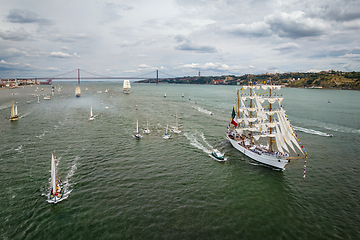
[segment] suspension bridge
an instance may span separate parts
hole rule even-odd
[[[78,84],[80,84],[81,80],[82,79],[102,80],[107,79],[111,80],[126,79],[139,79],[137,80],[146,79],[154,79],[156,78],[158,84],[159,82],[159,72],[163,74],[172,78],[176,78],[177,77],[167,73],[165,73],[158,70],[157,70],[140,75],[131,77],[113,77],[101,75],[93,73],[84,70],[78,69],[76,69],[71,71],[53,76],[47,77],[23,78],[17,78],[17,80],[27,80],[44,81],[51,84],[53,80],[72,80],[76,79],[78,80]],[[85,73],[91,76],[81,77],[80,73]],[[69,75],[72,73],[76,73],[77,71],[77,76],[66,76],[64,75]],[[149,77],[149,76],[153,76],[154,77]]]

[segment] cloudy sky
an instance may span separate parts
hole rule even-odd
[[[360,0],[354,0],[207,0],[135,0],[127,1],[73,0],[51,1],[29,0],[2,0],[0,4],[0,78],[31,77],[43,77],[59,75],[78,68],[93,73],[106,76],[138,76],[160,70],[160,77],[197,75],[200,69],[202,75],[235,75],[297,71],[305,72],[331,69],[345,71],[360,71]],[[146,77],[156,77],[153,73]]]

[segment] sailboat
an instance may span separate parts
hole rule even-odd
[[[166,98],[166,93],[164,93],[164,98]]]
[[[124,80],[123,85],[123,93],[128,94],[130,93],[130,87],[131,89],[130,81],[128,80]]]
[[[138,120],[137,118],[136,132],[134,135],[135,138],[138,139],[142,138],[142,136],[139,132],[138,127]]]
[[[40,97],[41,96],[37,95],[38,98],[37,103],[40,103]]]
[[[12,121],[18,120],[17,104],[13,101],[15,100],[12,100],[11,114],[10,119]]]
[[[233,107],[232,113],[227,131],[226,136],[234,148],[257,162],[278,170],[283,171],[288,163],[295,159],[307,158],[307,153],[298,139],[288,119],[282,104],[283,97],[278,95],[275,91],[280,90],[282,86],[276,85],[251,85],[249,86],[243,86],[237,90],[237,105]],[[273,104],[278,103],[278,108]]]
[[[167,126],[166,131],[164,135],[163,134],[163,139],[169,139],[170,137],[170,135],[168,135],[168,124]]]
[[[57,161],[55,155],[54,157],[54,153],[52,153],[51,164],[51,178],[50,193],[48,198],[48,202],[51,203],[56,203],[62,200],[63,194],[64,194],[64,190],[62,182],[60,179],[57,179],[57,172],[56,167]]]
[[[177,112],[175,117],[176,119],[176,126],[172,127],[172,131],[175,133],[179,134],[181,131],[178,126],[178,125]]]
[[[81,90],[79,86],[77,86],[75,90],[75,95],[76,97],[80,97],[81,95]]]
[[[150,132],[148,125],[148,119],[147,122],[147,126],[143,131],[143,133],[147,134],[151,133]]]
[[[89,120],[94,120],[95,119],[95,115],[94,117],[92,110],[92,107],[91,105],[90,113]]]

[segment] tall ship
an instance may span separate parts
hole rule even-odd
[[[13,121],[18,120],[18,116],[17,105],[14,101],[13,99],[12,102],[11,113],[10,120]]]
[[[80,97],[81,95],[81,90],[79,86],[77,86],[75,90],[75,95],[76,97]]]
[[[283,99],[282,95],[278,95],[277,91],[281,89],[280,85],[251,85],[243,86],[237,90],[237,99],[236,104],[233,108],[226,136],[234,148],[255,161],[270,167],[274,169],[283,171],[288,163],[295,159],[307,158],[307,153],[296,135],[281,103]]]
[[[131,84],[130,86],[130,81],[128,80],[124,80],[123,85],[123,93],[129,94],[130,92]]]

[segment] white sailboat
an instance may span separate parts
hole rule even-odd
[[[138,139],[142,138],[142,136],[139,132],[138,127],[138,118],[137,120],[136,129],[136,133],[134,135],[135,138]]]
[[[166,93],[164,93],[164,98],[166,98]]]
[[[12,121],[18,120],[17,104],[13,101],[15,100],[12,100],[11,114],[10,119]]]
[[[40,103],[40,97],[41,96],[37,95],[38,98],[37,103]]]
[[[267,166],[280,170],[285,170],[285,167],[292,159],[307,158],[307,154],[298,139],[286,115],[281,103],[284,98],[276,94],[275,90],[280,90],[282,86],[272,85],[260,85],[252,86],[244,86],[237,91],[237,106],[233,107],[232,114],[226,135],[232,146],[242,153],[254,160]],[[274,107],[275,102],[278,102],[278,108]],[[244,94],[244,90],[249,90],[249,93]]]
[[[150,132],[148,124],[148,119],[147,122],[147,126],[143,131],[143,133],[147,134],[151,133]]]
[[[94,120],[95,118],[94,114],[93,116],[92,106],[91,105],[90,113],[89,120]]]
[[[63,185],[61,180],[59,179],[57,179],[57,173],[56,166],[57,162],[56,158],[52,152],[51,165],[51,174],[50,193],[47,201],[50,203],[56,203],[61,201],[63,197],[64,191]]]
[[[168,124],[167,126],[166,131],[164,135],[163,134],[163,139],[169,139],[170,137],[170,135],[168,135]]]
[[[176,126],[172,127],[172,132],[179,134],[181,131],[178,126],[177,112],[175,116],[176,122]]]
[[[131,89],[130,81],[128,80],[124,80],[123,85],[123,93],[128,94],[130,93],[130,87]]]

